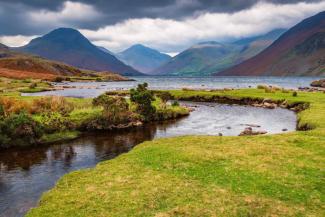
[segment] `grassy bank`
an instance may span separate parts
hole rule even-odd
[[[178,118],[189,114],[188,109],[177,105],[167,105],[165,101],[154,95],[148,90],[141,90],[138,94],[139,102],[125,99],[118,96],[111,96],[104,94],[94,99],[88,98],[84,98],[46,97],[27,97],[21,96],[17,89],[24,84],[35,83],[19,81],[20,86],[13,90],[0,92],[0,148],[9,148],[15,146],[19,146],[38,145],[77,138],[83,132],[87,131],[112,130],[138,127],[147,122],[161,121]],[[142,107],[141,101],[146,92],[151,98],[147,101],[147,107]],[[7,82],[6,89],[11,82]]]
[[[141,144],[128,153],[120,156],[113,160],[102,162],[94,168],[73,172],[63,177],[52,190],[44,194],[38,207],[30,211],[27,216],[182,216],[324,216],[325,200],[324,182],[325,154],[325,93],[306,93],[298,92],[298,96],[294,97],[291,93],[266,93],[262,90],[253,89],[217,92],[193,91],[171,91],[177,99],[191,99],[195,96],[211,100],[215,95],[238,98],[270,98],[274,100],[286,100],[291,103],[300,102],[306,102],[310,104],[308,109],[299,113],[300,122],[312,125],[314,129],[309,131],[303,131],[274,135],[246,137],[188,136],[155,140]]]

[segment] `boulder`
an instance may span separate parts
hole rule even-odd
[[[266,131],[253,131],[252,127],[248,127],[244,129],[239,135],[240,136],[245,136],[258,135],[265,134],[268,132]]]
[[[312,82],[310,85],[314,87],[318,87],[325,88],[325,79],[320,79],[322,80],[317,80]]]

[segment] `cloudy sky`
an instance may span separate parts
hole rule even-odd
[[[190,0],[75,0],[54,0],[0,0],[0,42],[10,46],[20,46],[25,44],[33,38],[44,34],[58,27],[70,27],[78,29],[95,44],[116,52],[126,48],[132,44],[139,43],[152,47],[167,53],[176,53],[195,43],[210,40],[225,41],[262,34],[277,28],[289,28],[305,18],[325,10],[325,0]]]

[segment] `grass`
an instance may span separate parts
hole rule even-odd
[[[271,98],[275,100],[281,100],[285,99],[291,103],[304,102],[310,103],[310,107],[298,115],[301,123],[307,123],[313,126],[314,130],[271,135],[248,137],[188,136],[160,139],[140,144],[128,153],[121,155],[115,159],[98,164],[95,168],[76,171],[64,176],[53,189],[43,195],[39,207],[32,209],[26,216],[156,216],[160,217],[171,216],[325,216],[325,93],[308,93],[298,92],[298,97],[292,97],[292,93],[283,93],[279,90],[275,93],[267,93],[263,90],[246,89],[242,90],[211,92],[201,91],[170,91],[177,99],[187,99],[197,96],[212,100],[215,95],[239,98],[249,97],[254,98]]]

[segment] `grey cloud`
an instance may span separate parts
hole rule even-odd
[[[79,2],[93,6],[100,13],[104,15],[99,19],[91,21],[93,22],[77,21],[68,23],[70,27],[88,29],[94,30],[107,25],[111,25],[132,18],[141,18],[145,17],[154,18],[167,18],[177,20],[205,12],[233,12],[247,8],[258,2],[260,0],[131,0],[111,0],[107,1],[97,0],[78,0],[80,1],[70,0],[73,2]],[[44,26],[34,25],[26,16],[27,12],[45,10],[56,12],[61,10],[64,0],[27,0],[0,0],[0,24],[2,28],[0,30],[0,35],[14,35],[18,34],[27,35],[34,35],[43,34],[49,31],[54,27],[59,27],[60,23],[54,23]],[[267,2],[272,2],[280,4],[300,2],[302,0],[263,0]],[[321,0],[308,0],[308,2],[314,1],[316,2]]]

